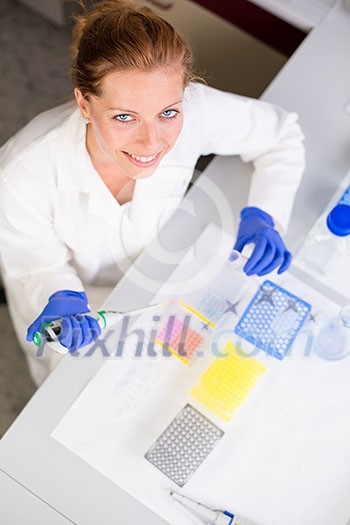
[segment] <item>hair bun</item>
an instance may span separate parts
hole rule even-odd
[[[156,67],[182,67],[184,74],[185,86],[193,77],[192,69],[193,63],[191,50],[185,39],[175,30],[173,26],[147,7],[140,7],[127,0],[103,0],[91,6],[86,5],[86,0],[77,0],[83,12],[74,16],[73,40],[71,48],[73,61],[72,66],[73,85],[81,91],[84,96],[91,94],[98,96],[102,79],[109,72],[113,71],[138,70],[146,71]]]

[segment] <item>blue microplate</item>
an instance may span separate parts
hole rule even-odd
[[[267,280],[263,282],[258,291],[253,298],[235,327],[234,332],[254,345],[279,359],[283,359],[304,323],[308,319],[311,305],[272,282]]]

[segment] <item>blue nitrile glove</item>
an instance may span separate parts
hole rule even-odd
[[[101,329],[96,319],[90,316],[84,315],[80,315],[90,312],[86,293],[68,290],[62,290],[55,293],[49,297],[48,303],[35,321],[28,327],[26,339],[31,342],[35,332],[40,332],[43,323],[49,323],[52,321],[63,318],[61,330],[59,337],[60,344],[67,348],[72,352],[90,343],[100,335]]]
[[[281,274],[289,268],[292,258],[291,253],[287,250],[279,233],[274,227],[274,222],[271,216],[260,209],[255,207],[247,207],[242,209],[240,216],[241,218],[238,230],[237,238],[234,249],[241,252],[246,244],[253,243],[255,246],[253,252],[244,267],[244,272],[248,275],[256,274],[262,276],[267,274],[279,267],[277,274]]]

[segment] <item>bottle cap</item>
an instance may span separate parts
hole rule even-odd
[[[331,232],[338,236],[346,236],[350,234],[350,205],[340,204],[333,208],[327,217],[327,226]]]
[[[233,250],[230,255],[228,261],[229,259],[230,267],[235,270],[242,271],[247,261],[247,257],[246,257],[236,250]]]

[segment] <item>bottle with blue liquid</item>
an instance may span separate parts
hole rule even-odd
[[[301,250],[300,255],[304,262],[312,269],[324,275],[331,273],[336,267],[338,261],[349,252],[350,218],[350,205],[343,203],[338,203],[328,214],[321,217],[309,234],[304,245]]]

